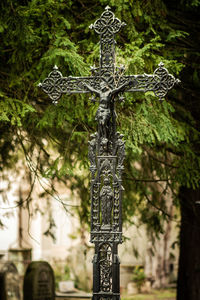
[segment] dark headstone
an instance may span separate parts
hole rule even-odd
[[[47,262],[43,261],[35,261],[30,263],[27,269],[24,277],[23,294],[24,294],[23,299],[26,300],[54,300],[55,298],[55,290],[54,275],[53,271],[51,267]]]
[[[16,267],[13,263],[9,262],[1,262],[0,265],[0,299],[3,300],[20,300],[20,278]]]

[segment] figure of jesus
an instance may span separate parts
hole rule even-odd
[[[88,90],[97,95],[100,99],[100,103],[97,111],[96,114],[95,120],[97,120],[99,125],[99,129],[100,135],[101,137],[108,138],[108,129],[111,117],[110,103],[113,98],[113,96],[122,91],[124,87],[130,84],[130,81],[125,83],[120,86],[116,88],[112,89],[103,81],[100,84],[100,90],[98,90],[94,88],[86,83],[84,83],[84,86],[86,86]]]

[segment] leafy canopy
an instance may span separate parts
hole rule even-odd
[[[108,3],[104,0],[97,1],[31,0],[9,0],[0,2],[0,32],[1,36],[0,53],[1,64],[0,75],[1,84],[0,91],[0,157],[0,168],[2,175],[7,168],[14,168],[17,160],[24,159],[24,163],[31,160],[34,166],[32,171],[52,181],[64,181],[73,191],[77,190],[83,204],[77,209],[82,222],[89,222],[89,178],[87,154],[87,145],[90,134],[97,130],[94,118],[97,107],[84,95],[67,95],[62,97],[57,106],[53,106],[48,98],[37,88],[37,84],[45,78],[56,63],[64,76],[81,76],[89,74],[89,65],[99,64],[99,52],[98,37],[89,30],[89,25],[98,18]],[[185,101],[183,88],[190,89],[185,83],[186,62],[188,55],[192,57],[191,48],[188,42],[193,43],[190,27],[185,26],[184,19],[178,22],[170,6],[161,0],[141,1],[111,0],[109,4],[117,17],[128,24],[117,36],[117,64],[125,64],[127,74],[152,73],[161,60],[171,73],[183,80],[182,86],[171,91],[164,102],[159,102],[152,93],[144,93],[127,94],[125,103],[116,105],[118,117],[118,128],[125,136],[127,153],[124,180],[125,189],[124,200],[124,219],[128,220],[134,213],[141,212],[141,220],[148,223],[158,231],[162,230],[162,221],[163,215],[157,214],[157,209],[168,212],[164,196],[170,189],[175,196],[179,184],[194,188],[198,187],[200,178],[199,135],[197,120]],[[178,1],[177,6],[186,12],[199,6],[199,1]],[[191,60],[192,70],[189,81],[199,88],[198,66]],[[49,192],[54,193],[53,187]],[[153,206],[156,210],[149,209]]]

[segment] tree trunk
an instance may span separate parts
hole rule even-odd
[[[177,300],[200,300],[200,202],[199,204],[196,202],[200,201],[200,189],[195,190],[184,187],[181,187],[180,192],[181,216],[180,246],[179,268],[178,275]]]

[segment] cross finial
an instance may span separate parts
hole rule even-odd
[[[104,36],[109,35],[113,35],[117,33],[121,28],[121,27],[126,25],[125,23],[120,21],[119,19],[115,17],[114,13],[109,9],[112,9],[108,6],[106,6],[105,10],[100,17],[100,18],[95,21],[95,23],[90,25],[89,27],[90,29],[94,29],[96,33],[100,34],[101,36],[104,35]]]
[[[110,10],[111,9],[108,5],[107,7],[106,5],[105,10]]]

